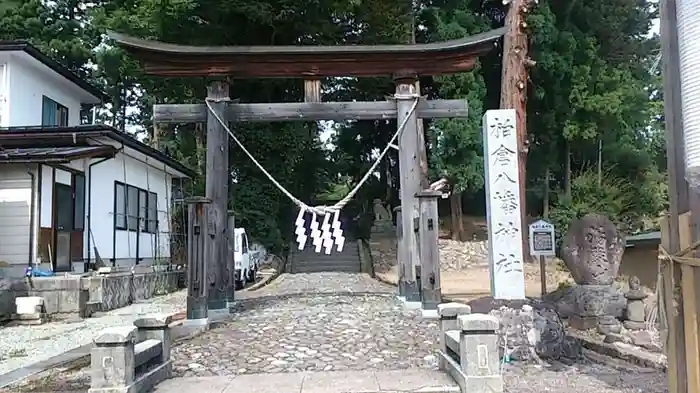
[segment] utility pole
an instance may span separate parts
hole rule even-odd
[[[505,21],[506,33],[503,44],[502,73],[502,81],[500,99],[500,109],[514,109],[516,113],[516,130],[518,138],[518,163],[520,183],[521,236],[523,248],[522,262],[527,261],[529,252],[526,194],[526,167],[528,148],[526,113],[528,77],[528,69],[536,64],[528,56],[529,39],[527,33],[527,25],[524,18],[529,12],[534,0],[506,0],[510,5]]]

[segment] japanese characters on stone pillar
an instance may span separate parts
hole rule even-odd
[[[483,117],[483,130],[487,215],[489,242],[489,254],[491,286],[491,294],[497,299],[524,299],[525,295],[523,263],[523,246],[521,238],[520,183],[518,164],[515,110],[507,109],[503,110],[488,110]]]

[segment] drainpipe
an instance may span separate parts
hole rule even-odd
[[[87,199],[87,207],[86,205],[87,213],[87,262],[85,268],[86,272],[88,270],[91,262],[91,242],[92,238],[91,225],[91,201],[92,179],[92,167],[96,165],[104,162],[113,158],[120,152],[123,148],[117,151],[114,156],[110,157],[106,157],[100,160],[95,162],[88,165],[88,176]]]
[[[35,232],[34,234],[35,227],[34,229],[36,218],[36,201],[35,201],[37,192],[36,191],[36,183],[35,185],[36,176],[29,167],[30,166],[26,165],[28,175],[29,174],[31,181],[30,221],[29,245],[28,262],[28,266],[32,267],[33,265],[35,249],[34,244]]]

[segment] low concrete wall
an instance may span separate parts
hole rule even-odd
[[[133,273],[127,272],[100,276],[84,277],[83,282],[89,294],[89,303],[94,306],[96,311],[107,311],[127,306],[132,303],[173,292],[179,289],[180,275],[185,274],[184,271]]]
[[[15,308],[15,298],[23,296],[38,296],[43,298],[47,314],[50,318],[59,319],[70,317],[88,317],[97,311],[108,311],[176,291],[183,287],[185,270],[178,271],[146,272],[140,273],[122,272],[103,275],[76,275],[45,277],[34,277],[29,284],[26,279],[6,281],[0,291],[0,320],[7,320],[11,318]]]

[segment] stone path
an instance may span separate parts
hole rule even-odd
[[[134,320],[144,315],[154,313],[174,313],[184,309],[186,302],[186,292],[184,290],[151,299],[147,302],[135,304],[108,312],[102,316],[68,322],[52,322],[37,326],[25,326],[3,327],[0,331],[0,375],[18,369],[45,360],[90,343],[99,332],[106,327],[132,324]]]
[[[220,324],[213,329],[173,349],[175,374],[179,376],[200,376],[308,371],[401,369],[413,367],[435,368],[436,362],[433,350],[437,342],[437,321],[423,320],[418,312],[406,310],[393,295],[394,289],[361,274],[314,273],[310,274],[282,275],[273,283],[259,291],[247,292],[246,299],[239,302],[234,320]]]
[[[406,393],[410,392],[439,393],[459,393],[459,387],[445,374],[437,371],[427,370],[413,370],[409,373],[405,370],[395,370],[391,371],[375,371],[305,372],[274,374],[268,374],[263,378],[253,375],[246,375],[171,379],[159,385],[154,389],[153,393],[175,393],[195,391],[199,393],[232,393],[236,392],[257,393],[346,393],[351,392],[374,393]]]

